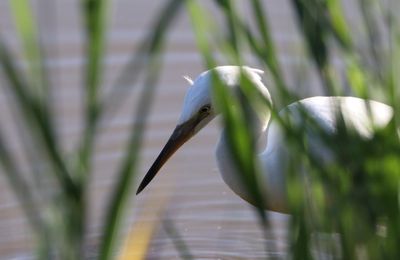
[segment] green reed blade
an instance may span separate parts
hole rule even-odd
[[[55,169],[54,173],[58,179],[60,185],[65,193],[75,198],[75,185],[69,174],[68,170],[63,160],[56,141],[52,124],[48,120],[48,115],[46,110],[39,106],[35,99],[31,97],[27,90],[29,87],[23,80],[19,74],[19,71],[10,56],[11,53],[1,40],[0,42],[0,60],[3,71],[8,80],[8,84],[6,85],[14,95],[17,101],[22,114],[27,124],[32,126],[32,130],[33,136],[45,150],[47,155],[51,160],[51,162]]]
[[[102,72],[105,54],[105,38],[107,23],[107,13],[108,1],[104,0],[86,0],[82,2],[82,11],[85,23],[86,43],[85,47],[86,59],[86,63],[84,75],[85,84],[84,88],[85,98],[84,107],[85,105],[85,126],[80,147],[78,169],[77,168],[78,177],[83,182],[85,182],[91,170],[90,161],[93,151],[93,147],[96,135],[96,131],[100,110],[99,95],[101,92],[101,86],[103,71]]]
[[[22,0],[20,1],[10,1],[11,12],[16,26],[16,29],[19,34],[23,49],[25,61],[28,65],[28,78],[32,88],[25,91],[30,91],[34,98],[38,99],[42,105],[46,106],[48,91],[47,72],[44,68],[43,63],[43,55],[40,44],[38,30],[29,0]]]
[[[100,259],[106,260],[111,258],[116,246],[122,218],[126,210],[129,195],[131,192],[132,182],[139,164],[138,158],[144,136],[144,131],[146,124],[155,89],[157,84],[161,67],[160,56],[167,31],[179,12],[180,8],[183,3],[183,0],[171,0],[165,6],[157,23],[158,27],[154,30],[158,32],[151,41],[152,45],[147,54],[149,60],[146,67],[146,73],[140,100],[137,106],[137,112],[135,113],[128,143],[124,156],[118,170],[118,177],[116,185],[111,195],[109,203],[107,207],[106,219],[104,224],[102,241],[100,251]]]

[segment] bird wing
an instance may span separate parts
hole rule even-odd
[[[387,125],[393,116],[393,111],[391,107],[382,103],[374,101],[367,101],[362,99],[351,97],[313,97],[298,101],[288,106],[279,113],[279,116],[294,125],[298,130],[303,131],[301,136],[308,152],[314,156],[320,163],[325,164],[329,162],[334,158],[331,150],[325,143],[318,131],[323,131],[327,134],[337,134],[340,117],[337,116],[341,114],[346,128],[353,130],[362,138],[371,138],[376,128],[381,128]],[[287,206],[285,173],[289,171],[291,155],[295,150],[291,149],[288,139],[282,126],[273,119],[267,132],[267,142],[265,150],[259,155],[263,171],[263,179],[262,183],[266,184],[267,196],[271,208],[277,208],[281,210]],[[300,165],[298,168],[299,173],[304,173]]]

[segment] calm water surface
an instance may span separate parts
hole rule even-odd
[[[123,230],[124,235],[139,233],[140,228],[154,222],[159,223],[152,235],[147,259],[177,259],[179,255],[174,245],[180,241],[168,236],[160,220],[170,219],[191,253],[195,259],[262,259],[266,257],[280,258],[284,256],[287,216],[274,213],[269,214],[272,226],[265,238],[252,207],[232,193],[223,182],[217,170],[214,155],[214,147],[219,135],[218,122],[214,122],[184,146],[163,168],[158,176],[138,198],[132,194],[131,205]],[[79,28],[81,22],[78,10],[78,1],[58,1],[53,2],[56,9],[53,14],[45,13],[43,18],[56,19],[54,23],[44,25],[49,34],[44,37],[50,52],[49,65],[54,75],[57,124],[66,151],[75,147],[82,128],[82,116],[80,102],[81,73],[83,64],[82,53],[82,33]],[[164,67],[149,120],[137,181],[141,179],[164,144],[175,125],[187,86],[181,75],[195,76],[202,71],[202,60],[197,51],[187,15],[181,14],[169,37],[164,60]],[[90,226],[88,248],[96,247],[108,193],[115,181],[115,170],[127,140],[132,114],[135,110],[137,92],[129,85],[126,91],[129,95],[117,115],[102,125],[94,159],[95,170],[89,193],[92,206],[89,213]],[[104,84],[107,89],[146,33],[157,12],[165,1],[138,1],[114,0],[105,67]],[[4,177],[0,174],[0,259],[23,259],[29,255],[32,244],[30,231]],[[272,0],[265,1],[279,48],[285,50],[280,57],[287,75],[294,71],[301,65],[296,31],[291,20],[291,12],[286,1]],[[0,29],[15,50],[19,50],[6,0],[0,3]],[[13,135],[12,116],[6,94],[2,93],[0,114],[3,125],[17,151],[21,148],[17,137]],[[299,85],[298,92],[305,91]],[[135,239],[142,240],[140,233]],[[244,12],[251,13],[244,7]]]

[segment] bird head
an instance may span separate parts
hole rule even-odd
[[[201,73],[194,81],[188,80],[191,85],[186,94],[184,100],[182,112],[175,129],[157,158],[143,179],[137,190],[136,194],[139,194],[150,182],[169,158],[187,141],[192,137],[211,121],[218,113],[217,107],[212,96],[212,76],[217,75],[222,84],[229,88],[235,88],[239,85],[241,73],[246,73],[246,75],[269,99],[269,93],[261,81],[260,75],[263,71],[244,66],[245,67],[233,66],[220,66]]]

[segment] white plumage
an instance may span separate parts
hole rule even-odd
[[[301,111],[307,112],[307,116],[319,125],[326,133],[333,134],[337,131],[337,114],[341,113],[346,127],[353,130],[362,138],[371,138],[376,128],[381,128],[388,124],[394,114],[391,107],[382,103],[374,101],[368,101],[353,97],[311,97],[291,104],[280,112],[280,116],[288,117],[297,125],[302,124],[308,129],[307,121]],[[267,135],[267,144],[265,150],[258,155],[262,174],[259,185],[265,198],[265,208],[270,210],[287,213],[288,209],[285,174],[290,152],[286,145],[285,139],[279,124],[270,121],[271,114],[268,108],[263,111],[255,111],[254,133],[260,136]],[[186,94],[181,115],[176,128],[167,143],[139,186],[137,193],[141,192],[154,177],[162,166],[179,147],[197,133],[218,114],[212,95],[212,70],[201,73],[194,81]],[[231,159],[226,138],[225,129],[223,129],[216,150],[216,157],[219,170],[226,184],[239,196],[253,204],[254,202],[245,189]],[[213,69],[225,85],[230,88],[237,88],[240,79],[241,71],[249,78],[260,94],[264,96],[267,100],[271,101],[270,95],[267,89],[261,81],[262,70],[247,67],[227,66],[221,66]],[[308,131],[305,137],[311,151],[317,155],[322,161],[328,161],[332,158],[329,149],[323,145],[321,141]]]

